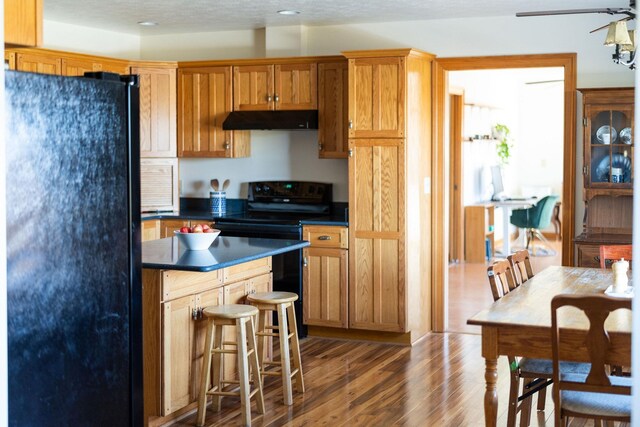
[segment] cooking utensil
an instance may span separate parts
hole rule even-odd
[[[212,179],[211,182],[211,186],[215,192],[219,190],[219,183],[218,179]]]
[[[230,180],[229,179],[225,179],[227,180],[224,180],[222,188],[222,191],[226,191],[226,190],[230,184]]]

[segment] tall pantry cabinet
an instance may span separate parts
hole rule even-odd
[[[409,334],[412,343],[431,329],[430,231],[431,217],[430,179],[431,175],[431,69],[434,55],[411,49],[360,51],[343,52],[349,63],[349,118],[348,122],[349,146],[349,328]]]

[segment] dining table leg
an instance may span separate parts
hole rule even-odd
[[[485,422],[485,426],[490,427],[494,427],[497,425],[498,403],[497,382],[498,378],[497,361],[498,363],[497,328],[484,326],[482,329],[482,354],[485,359],[485,378],[486,386],[484,400]]]

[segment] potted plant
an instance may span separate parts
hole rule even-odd
[[[496,145],[497,154],[499,161],[501,165],[507,165],[511,154],[511,149],[513,145],[509,143],[509,138],[510,130],[506,125],[502,124],[496,124],[494,127],[494,136],[498,141]]]

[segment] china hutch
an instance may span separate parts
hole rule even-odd
[[[583,178],[583,196],[585,207],[583,222],[583,232],[575,238],[577,259],[576,265],[586,267],[599,267],[599,246],[605,244],[630,244],[632,232],[633,161],[634,137],[634,88],[595,88],[593,89],[579,89],[583,97],[583,133],[584,137]]]

